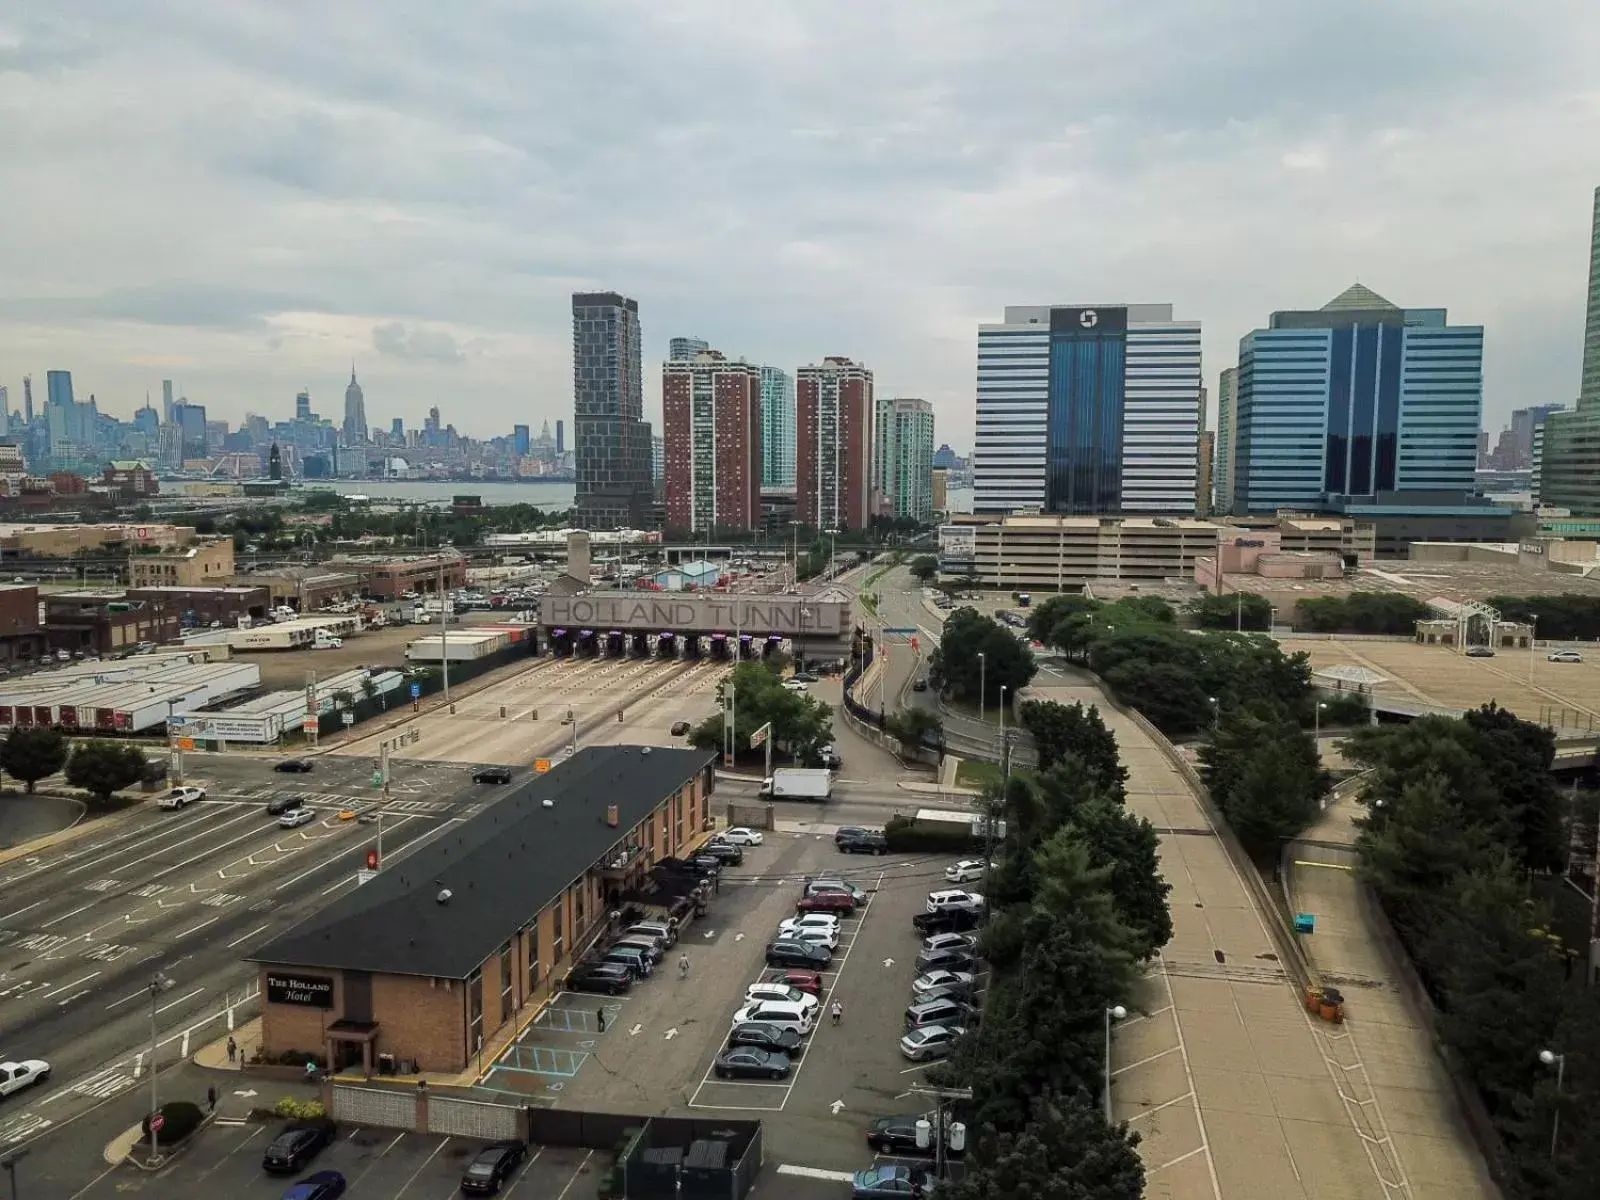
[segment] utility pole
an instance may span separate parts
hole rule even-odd
[[[156,1061],[158,1045],[157,1018],[159,996],[174,985],[174,981],[157,970],[153,975],[148,986],[150,997],[150,1044],[148,1068],[150,1072],[150,1089],[151,1093],[150,1156],[152,1164],[160,1162],[159,1143],[160,1106],[158,1088],[158,1073]]]
[[[953,1101],[971,1101],[973,1093],[971,1088],[940,1088],[923,1085],[916,1085],[909,1089],[911,1093],[933,1099],[935,1103],[933,1130],[935,1157],[935,1177],[942,1180],[946,1177],[948,1166],[947,1145],[952,1122],[947,1119],[946,1105]]]
[[[443,545],[442,540],[437,548],[438,560],[438,593],[440,604],[441,638],[441,657],[443,677],[443,692],[445,703],[449,705],[450,697],[448,647],[447,637],[449,605],[444,588],[444,572]]]

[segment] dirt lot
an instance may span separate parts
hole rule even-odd
[[[264,652],[238,656],[241,660],[256,663],[261,669],[262,687],[267,690],[285,689],[305,686],[307,672],[315,670],[319,676],[363,666],[403,667],[406,663],[404,652],[407,643],[431,633],[437,636],[438,624],[396,626],[347,637],[339,649]],[[490,613],[472,613],[466,615],[465,625],[493,623],[504,619],[502,615]],[[453,619],[451,629],[458,628]]]

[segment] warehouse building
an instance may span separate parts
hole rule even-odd
[[[460,1072],[480,1050],[487,1060],[557,989],[576,958],[607,931],[606,892],[629,886],[660,858],[679,855],[701,838],[714,781],[712,752],[632,746],[590,747],[529,781],[466,822],[344,893],[320,912],[283,933],[248,957],[260,970],[263,1056],[271,1062],[290,1052],[314,1052],[334,1068],[375,1073],[381,1060],[422,1071]]]

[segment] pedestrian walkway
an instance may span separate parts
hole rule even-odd
[[[1132,1014],[1117,1025],[1112,1060],[1112,1115],[1140,1134],[1149,1197],[1182,1200],[1414,1200],[1438,1194],[1420,1189],[1394,1161],[1385,1118],[1358,1058],[1331,1056],[1324,1034],[1335,1027],[1312,1019],[1281,960],[1264,918],[1197,797],[1167,754],[1134,718],[1113,708],[1092,684],[1072,683],[1033,689],[1036,698],[1096,705],[1116,738],[1127,771],[1128,808],[1156,826],[1175,933],[1147,976],[1146,992],[1127,1006]]]

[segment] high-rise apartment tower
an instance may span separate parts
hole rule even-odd
[[[642,418],[641,334],[637,302],[613,292],[573,294],[574,442],[578,520],[587,529],[640,528],[653,524],[655,511],[651,466],[651,428]]]
[[[663,413],[664,471],[667,523],[674,528],[701,534],[718,528],[748,531],[760,527],[762,458],[761,368],[742,361],[735,362],[708,348],[688,360],[669,360],[663,367]]]
[[[872,428],[874,417],[873,375],[870,369],[845,357],[829,356],[820,363],[799,368],[796,393],[796,519],[819,530],[857,530],[866,527],[872,514]]]

